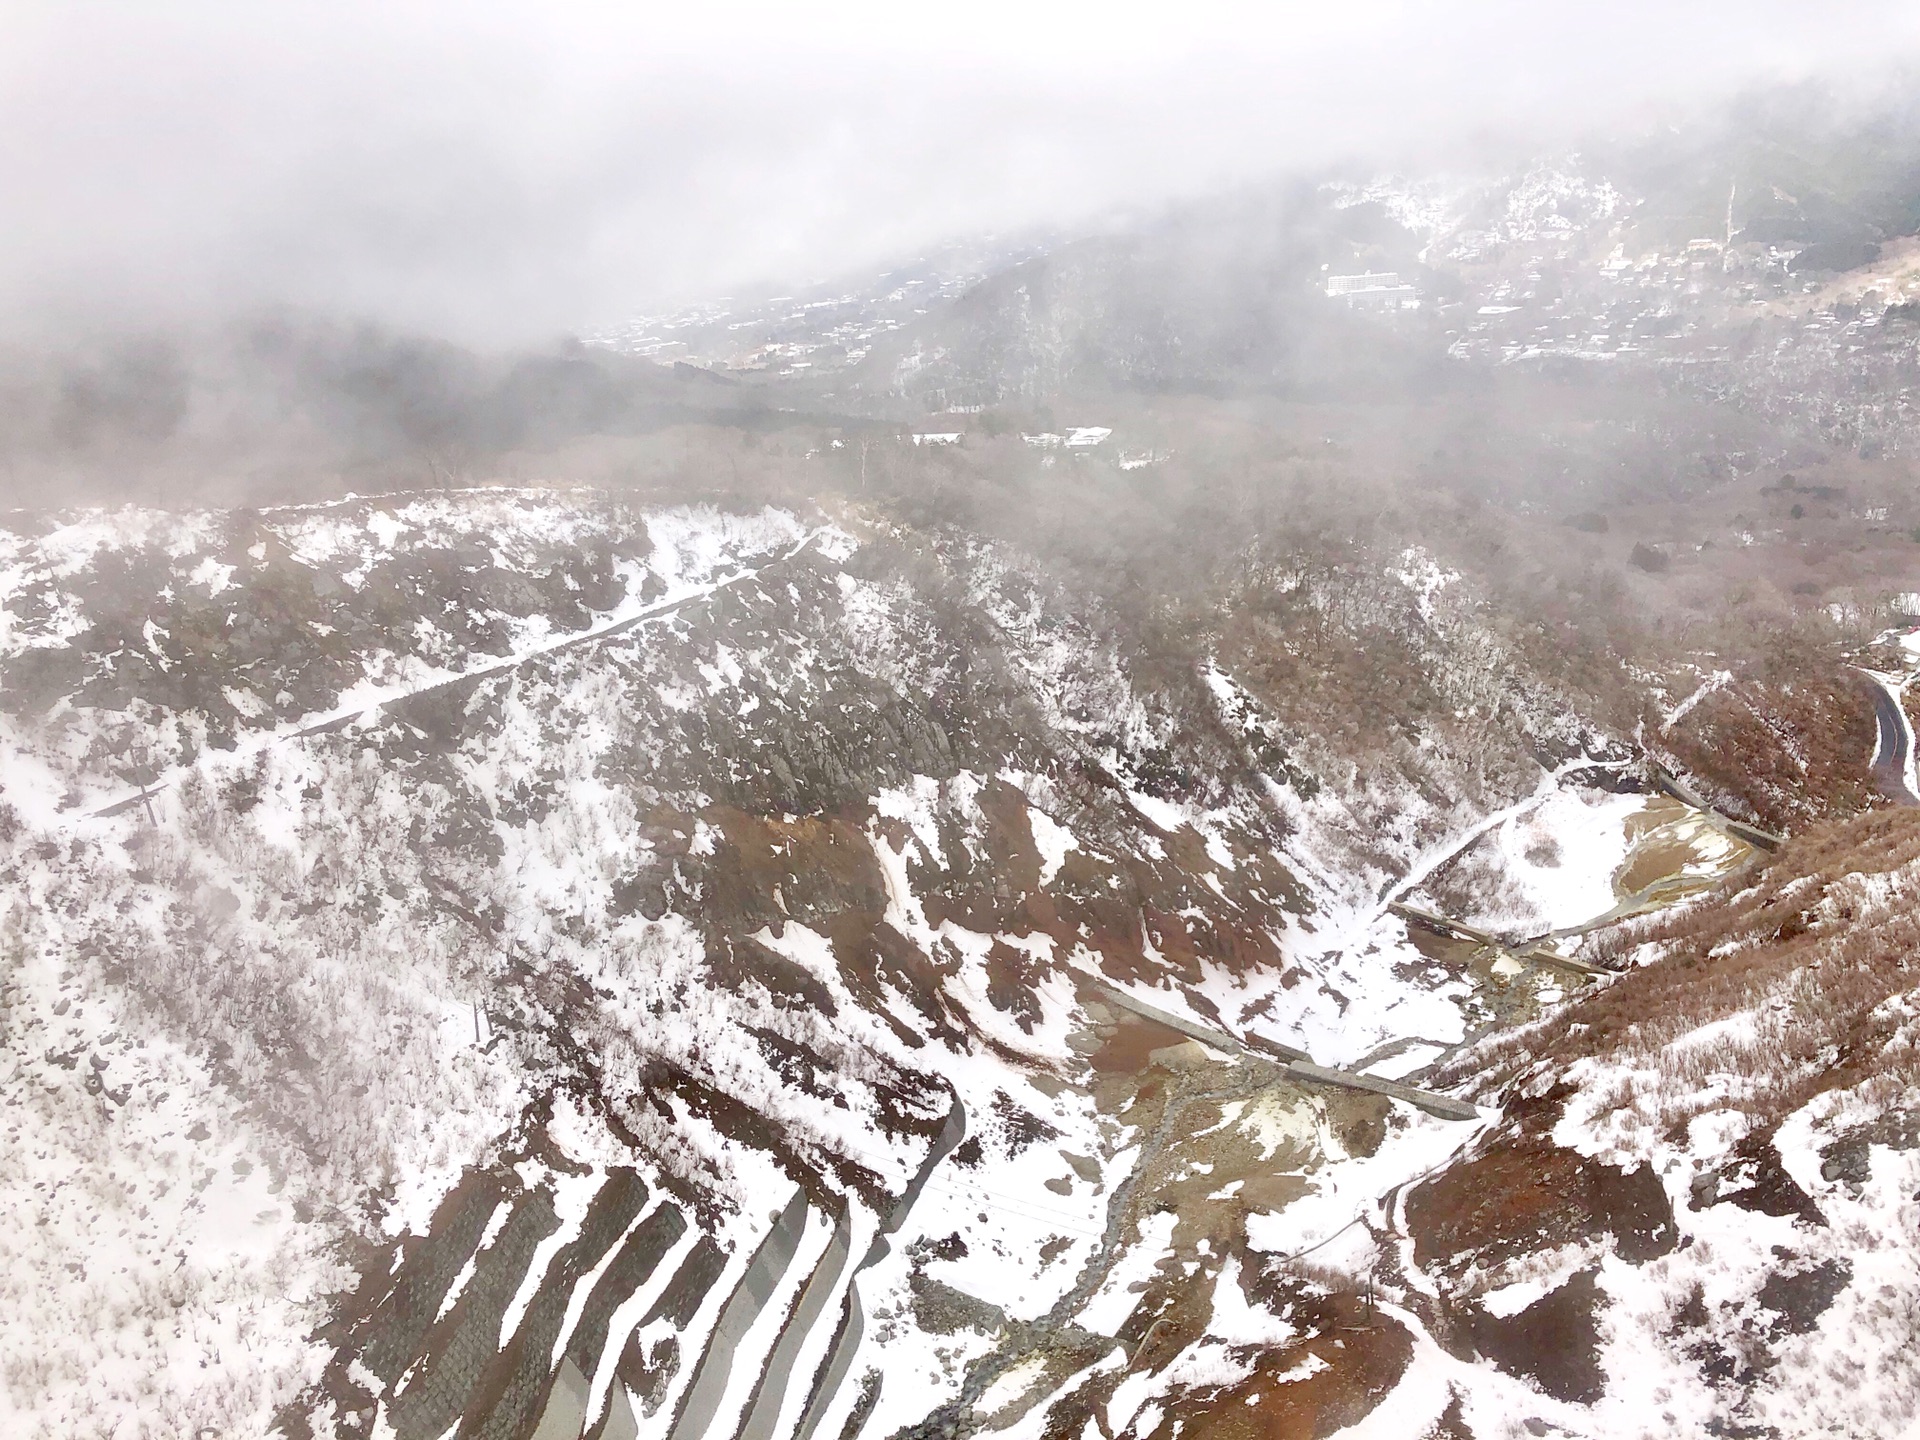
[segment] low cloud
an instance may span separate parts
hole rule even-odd
[[[1494,131],[1544,142],[1659,107],[1702,103],[1761,80],[1839,73],[1871,35],[1875,54],[1902,56],[1920,25],[1907,5],[1376,3],[1335,6],[1042,6],[995,3],[958,9],[844,4],[824,14],[767,6],[571,8],[436,4],[14,6],[0,77],[0,180],[9,218],[0,240],[0,318],[10,330],[157,323],[284,303],[493,341],[540,338],[677,296],[841,272],[950,236],[1074,222],[1340,157],[1428,156]]]

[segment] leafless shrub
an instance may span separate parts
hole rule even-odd
[[[1658,956],[1541,1023],[1499,1038],[1453,1062],[1460,1079],[1477,1070],[1486,1089],[1512,1086],[1530,1090],[1582,1059],[1603,1058],[1624,1069],[1592,1103],[1598,1113],[1631,1111],[1661,1133],[1680,1132],[1693,1116],[1735,1100],[1761,1127],[1776,1123],[1824,1090],[1868,1086],[1887,1097],[1920,1081],[1920,1038],[1903,1005],[1888,1003],[1920,986],[1920,921],[1904,900],[1920,883],[1920,814],[1885,811],[1822,827],[1791,843],[1761,871],[1740,874],[1697,903],[1625,924],[1589,951],[1615,958]]]

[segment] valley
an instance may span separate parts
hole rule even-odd
[[[205,1379],[175,1400],[243,1425],[251,1381],[313,1377],[275,1412],[291,1433],[441,1436],[1063,1433],[1182,1433],[1229,1394],[1274,1425],[1356,1423],[1448,1339],[1413,1202],[1501,1133],[1503,1105],[1456,1100],[1461,1064],[1564,1009],[1618,961],[1591,948],[1751,862],[1743,830],[1595,729],[1559,764],[1466,751],[1428,775],[1510,795],[1484,812],[1376,773],[1343,780],[1273,723],[1237,677],[1216,668],[1193,695],[1215,718],[1203,729],[1133,666],[1124,636],[1000,543],[916,535],[865,514],[608,509],[593,496],[529,490],[380,499],[247,515],[89,519],[14,538],[10,683],[132,694],[132,704],[65,706],[5,734],[10,892],[8,1031],[39,1089],[21,1205],[47,1258],[177,1247],[171,1344],[197,1347]],[[120,1332],[61,1331],[35,1305],[63,1286],[40,1268],[15,1271],[9,1363],[97,1394],[102,1344],[140,1369],[140,1305]],[[1482,644],[1418,569],[1378,581],[1406,599],[1404,644]],[[501,609],[381,610],[382,596],[448,562]],[[247,1338],[207,1329],[238,1297],[294,1347],[268,1366]],[[1565,721],[1509,673],[1521,726],[1565,737]],[[1541,1404],[1476,1382],[1473,1414],[1535,1415]],[[263,625],[314,639],[246,652],[238,638]],[[1597,1169],[1598,1197],[1649,1172]],[[180,1035],[164,1058],[126,1038]]]
[[[0,968],[0,1431],[32,1440],[1471,1440],[1920,1436],[1920,1071],[1915,452],[1920,116],[1901,91],[1868,122],[1785,85],[1673,125],[1387,173],[1326,164],[1082,224],[952,241],[874,268],[597,322],[545,347],[472,344],[296,309],[236,312],[136,337],[73,330],[0,363]]]

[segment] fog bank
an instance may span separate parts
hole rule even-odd
[[[1456,150],[1489,133],[1546,143],[1584,127],[1712,101],[1745,84],[1838,71],[1863,52],[1898,58],[1920,33],[1912,7],[1872,0],[1818,7],[1777,3],[1542,7],[1495,0],[1440,6],[1373,2],[1348,5],[1033,6],[998,3],[910,14],[882,5],[665,7],[391,4],[11,5],[0,71],[0,179],[10,220],[0,240],[0,323],[11,332],[158,324],[287,303],[496,343],[542,338],[669,299],[843,271],[954,235],[1077,222],[1345,156],[1381,160]]]

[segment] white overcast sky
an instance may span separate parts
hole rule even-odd
[[[0,1],[0,324],[16,330],[108,314],[141,321],[288,302],[491,339],[544,336],[664,298],[849,270],[945,237],[1060,222],[1177,197],[1327,159],[1402,154],[1488,129],[1548,138],[1659,106],[1702,102],[1750,83],[1888,65],[1920,44],[1920,5],[1872,0],[1565,3],[1507,0],[1052,4],[1041,0],[778,4],[275,3]]]

